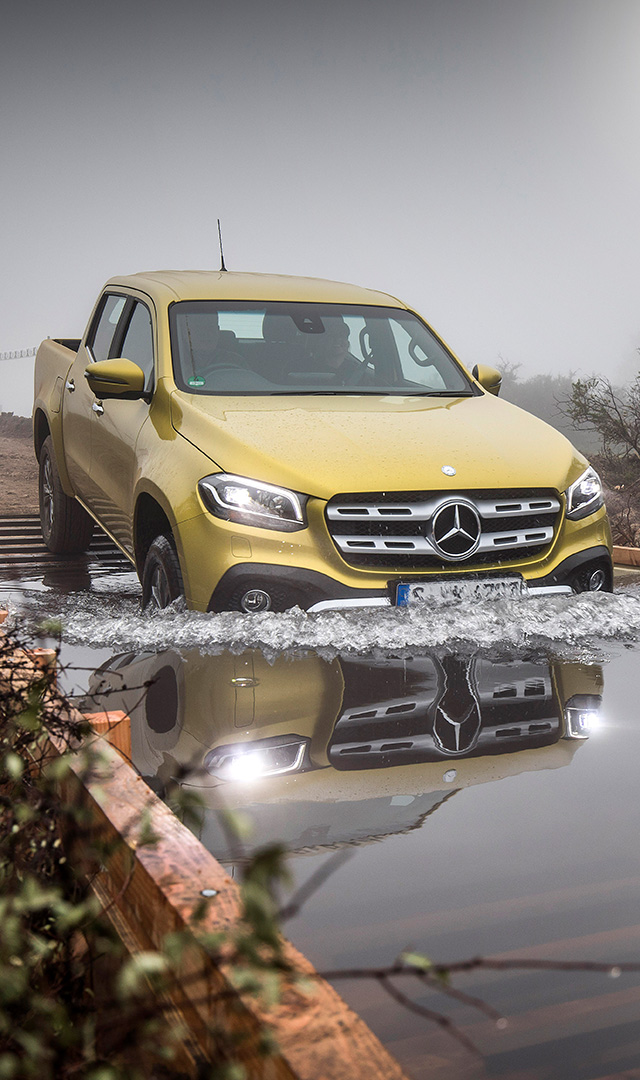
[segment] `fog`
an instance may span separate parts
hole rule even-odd
[[[640,139],[640,5],[634,0],[327,0],[318,6],[286,0],[264,3],[187,0],[179,6],[145,0],[94,5],[72,0],[26,0],[4,12],[0,63],[2,176],[0,353],[33,347],[45,336],[80,336],[98,292],[107,277],[144,269],[218,267],[216,218],[221,217],[228,268],[312,275],[356,282],[398,295],[426,316],[466,363],[521,363],[521,376],[549,371],[600,371],[627,378],[638,368],[640,251]],[[30,411],[32,360],[0,361],[0,408]]]

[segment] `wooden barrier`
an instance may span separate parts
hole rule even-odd
[[[131,724],[130,717],[124,712],[119,710],[94,713],[83,713],[84,718],[88,720],[96,734],[105,736],[110,744],[119,751],[126,761],[131,762]]]
[[[613,548],[613,559],[614,565],[630,567],[636,567],[640,568],[640,548],[620,546],[615,545]]]
[[[216,964],[201,943],[202,935],[234,928],[239,923],[241,907],[238,886],[199,841],[151,791],[126,760],[130,750],[129,718],[119,712],[88,715],[101,745],[98,767],[89,776],[82,753],[70,754],[71,770],[61,786],[61,797],[88,807],[93,830],[112,852],[91,885],[128,952],[161,949],[166,934],[184,930],[188,941],[181,960],[179,973],[164,1004],[168,1011],[168,1022],[179,1021],[186,1031],[175,1065],[195,1076],[202,1063],[220,1059],[216,1028],[237,1039],[237,1059],[243,1062],[250,1080],[407,1080],[403,1071],[362,1020],[327,982],[319,978],[309,961],[285,940],[284,956],[293,969],[308,979],[312,991],[303,991],[293,979],[285,979],[279,1004],[270,1009],[248,996],[240,997],[234,986],[231,955]],[[10,664],[24,664],[34,679],[41,674],[37,659],[17,650]],[[265,1026],[273,1032],[279,1049],[266,1058],[259,1043]],[[159,840],[154,845],[140,845],[141,817]],[[62,739],[49,735],[50,755],[68,752]],[[54,686],[44,707],[54,717],[58,703]],[[65,703],[65,714],[71,721],[84,719]],[[204,917],[195,917],[206,902]]]

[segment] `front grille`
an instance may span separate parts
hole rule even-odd
[[[441,492],[393,492],[344,494],[332,498],[325,509],[328,529],[341,555],[350,565],[361,567],[449,568],[453,565],[469,567],[508,562],[539,555],[550,547],[560,520],[561,504],[557,494],[551,489]],[[473,550],[466,552],[471,543],[466,537],[475,535],[477,522],[479,536]],[[461,530],[458,536],[447,538],[457,527]],[[437,534],[438,522],[442,522],[441,535]],[[454,506],[457,502],[460,508],[457,516]]]
[[[365,708],[345,710],[336,723],[327,750],[330,764],[339,771],[384,768],[439,760],[504,754],[526,749],[543,747],[557,742],[561,733],[557,704],[550,687],[532,706],[518,695],[518,700],[500,701],[492,707],[491,694],[478,695],[480,709],[461,730],[462,745],[458,751],[454,749],[457,744],[456,733],[451,724],[449,731],[436,710],[442,696],[438,690],[421,694],[402,702],[383,701],[374,703]]]

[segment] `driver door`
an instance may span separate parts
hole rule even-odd
[[[63,433],[65,462],[75,493],[99,517],[100,497],[91,480],[91,466],[92,440],[95,417],[95,398],[84,376],[85,369],[94,361],[107,359],[119,323],[126,306],[127,298],[120,294],[106,293],[100,302],[85,342],[81,343],[75,360],[66,378],[63,402]]]
[[[91,487],[100,493],[100,519],[115,539],[129,555],[133,557],[133,528],[134,494],[139,471],[136,446],[140,431],[149,416],[149,400],[95,399],[94,425],[92,430]],[[154,328],[150,310],[144,302],[130,297],[122,315],[110,349],[110,357],[123,357],[137,364],[145,374],[145,391],[151,396],[154,385]]]

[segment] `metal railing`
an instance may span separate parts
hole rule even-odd
[[[36,355],[37,347],[34,347],[26,349],[19,350],[0,352],[0,361],[15,360],[15,359],[26,358]]]

